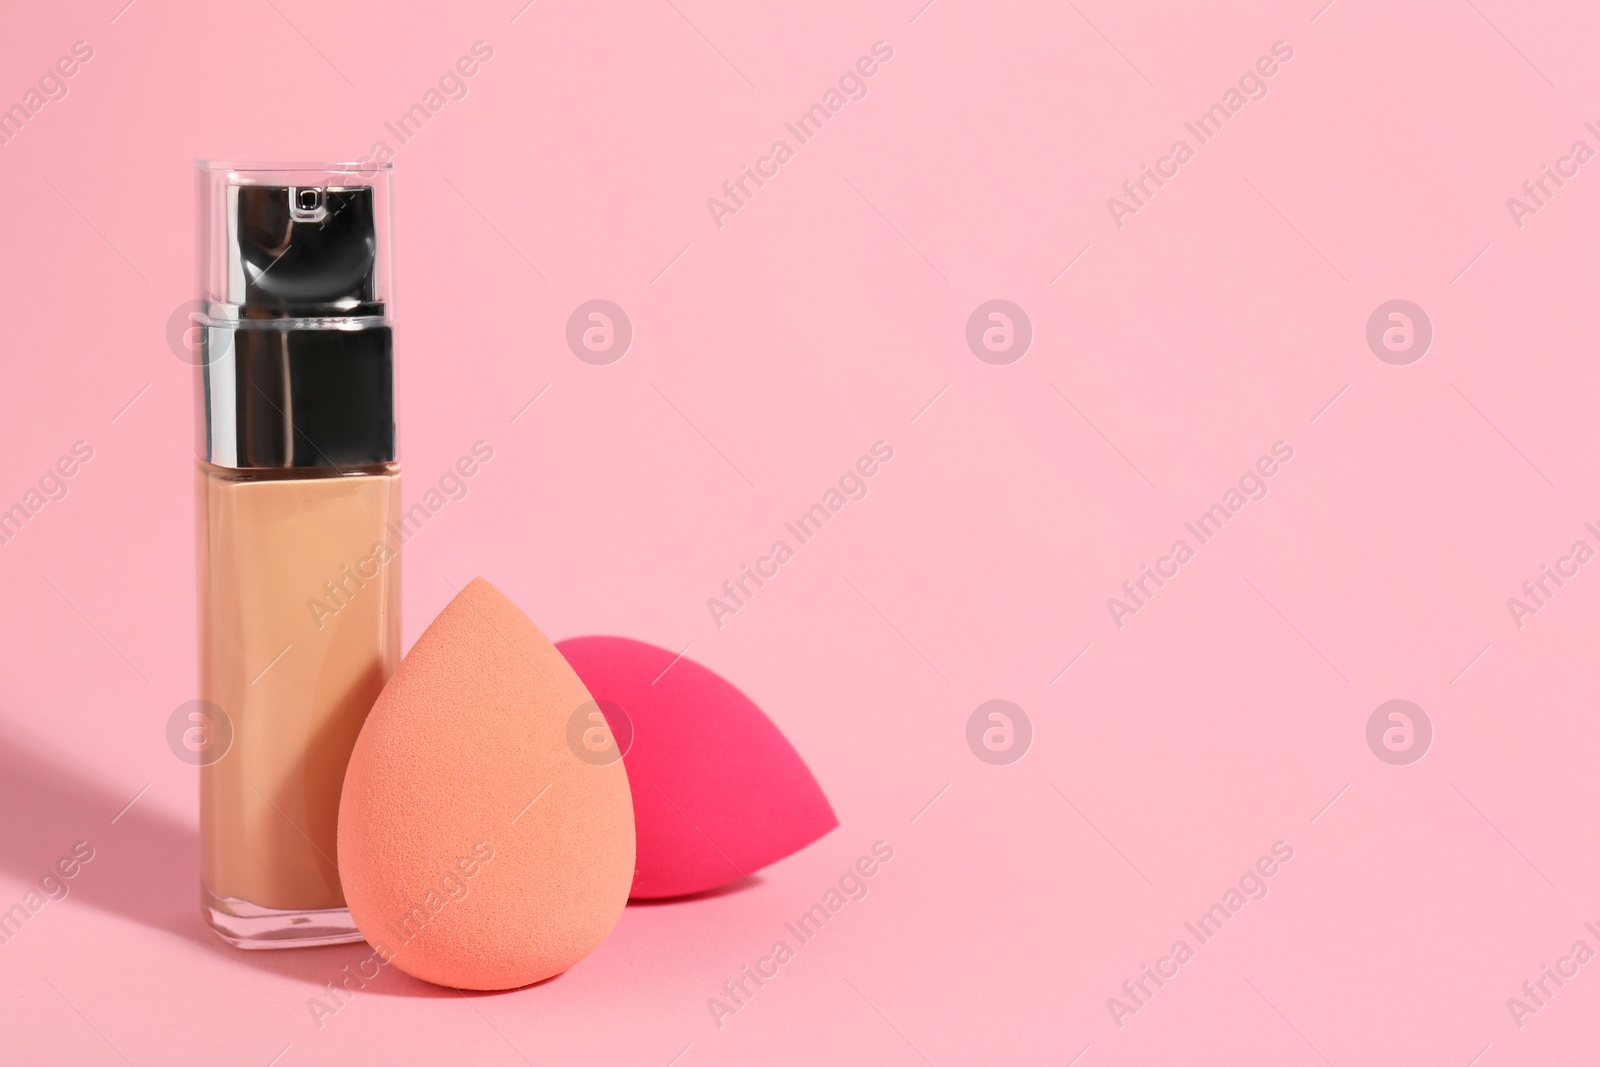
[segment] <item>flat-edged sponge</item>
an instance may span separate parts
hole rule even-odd
[[[345,777],[338,822],[337,859],[348,907],[357,926],[386,961],[417,978],[460,989],[497,990],[523,986],[560,973],[594,950],[613,929],[626,902],[636,858],[633,809],[624,765],[593,757],[569,741],[572,723],[597,714],[589,692],[556,648],[513,603],[479,577],[446,606],[405,657],[372,708],[356,743]]]
[[[777,727],[745,694],[709,669],[660,647],[621,637],[595,636],[564,640],[556,645],[594,696],[622,750],[633,797],[638,849],[631,894],[634,899],[671,897],[700,892],[737,880],[809,844],[839,824],[816,779]]]

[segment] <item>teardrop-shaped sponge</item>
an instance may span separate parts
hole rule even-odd
[[[407,654],[372,708],[356,743],[345,777],[338,822],[337,861],[352,920],[387,962],[422,980],[463,989],[495,990],[519,987],[559,974],[595,949],[613,929],[626,902],[635,863],[633,809],[623,763],[581,758],[569,739],[569,724],[594,707],[582,683],[554,646],[513,603],[479,577],[447,605]]]
[[[671,897],[704,891],[737,880],[807,845],[838,825],[837,817],[809,769],[773,722],[743,693],[709,669],[660,647],[621,637],[595,636],[565,640],[556,645],[594,696],[624,750],[623,757],[632,791],[637,835],[637,856],[631,896],[636,899]]]

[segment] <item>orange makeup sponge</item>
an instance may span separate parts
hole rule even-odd
[[[355,923],[385,961],[420,979],[461,989],[496,990],[523,986],[560,973],[597,948],[618,922],[634,875],[635,845],[633,810],[624,764],[600,759],[569,741],[571,724],[595,709],[588,691],[560,653],[520,610],[489,583],[478,577],[447,605],[404,658],[371,710],[356,743],[345,777],[338,822],[337,859],[347,903]]]

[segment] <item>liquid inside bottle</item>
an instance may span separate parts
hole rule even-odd
[[[346,765],[365,716],[399,660],[399,466],[391,463],[358,471],[235,469],[198,461],[197,480],[201,697],[227,722],[213,725],[219,736],[232,735],[225,751],[211,755],[201,768],[202,913],[220,937],[241,948],[342,943],[361,939],[345,907],[337,866],[337,812]]]

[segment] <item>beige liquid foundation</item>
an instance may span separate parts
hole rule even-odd
[[[348,759],[366,714],[399,660],[399,467],[396,460],[392,336],[388,311],[388,169],[368,166],[202,164],[200,168],[202,365],[199,374],[197,500],[200,694],[231,729],[232,743],[201,771],[202,913],[217,935],[241,948],[295,947],[361,940],[341,893],[336,846],[337,807]]]

